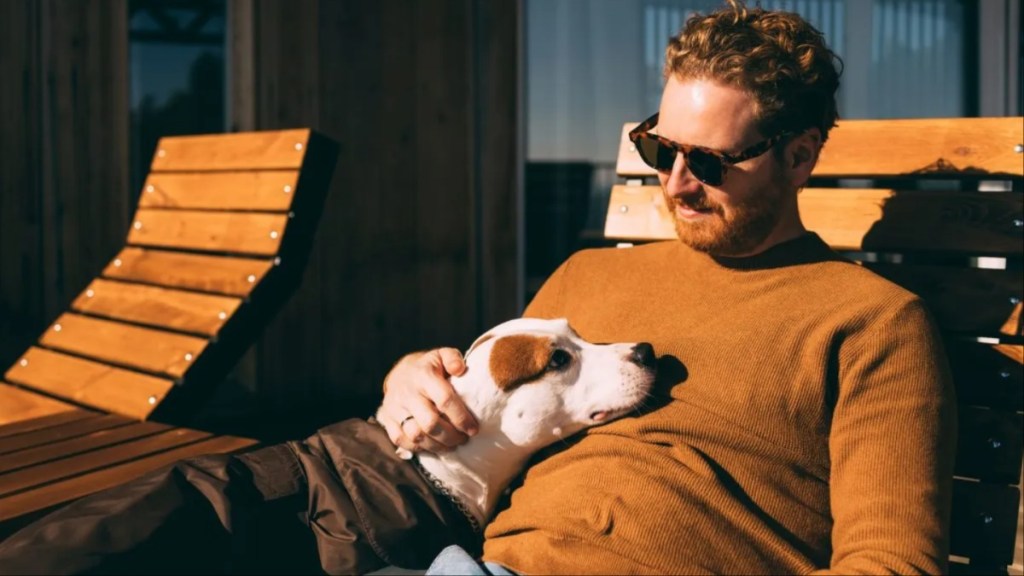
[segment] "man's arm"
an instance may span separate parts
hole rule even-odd
[[[945,573],[947,564],[951,489],[956,436],[956,406],[952,383],[939,336],[921,301],[914,300],[900,306],[889,315],[849,339],[840,355],[839,390],[830,434],[832,533],[833,551],[831,568],[818,573]]]

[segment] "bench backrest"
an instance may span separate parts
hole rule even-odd
[[[1013,561],[1019,509],[1024,421],[1024,344],[1021,315],[1024,280],[1021,273],[1024,249],[1024,117],[841,121],[831,132],[809,186],[800,193],[799,202],[804,224],[837,250],[919,295],[928,303],[943,332],[960,404],[951,540],[954,568],[969,564],[968,571],[1004,571]],[[624,183],[613,187],[605,225],[605,237],[630,242],[676,238],[654,171],[644,164],[626,136],[633,123],[623,128],[617,170]]]
[[[337,144],[308,129],[213,135],[168,137],[160,139],[124,247],[3,376],[22,391],[0,388],[0,395],[32,405],[22,412],[59,411],[60,402],[34,402],[22,392],[39,393],[84,406],[141,419],[173,416],[176,411],[189,409],[225,376],[300,282],[336,159]]]

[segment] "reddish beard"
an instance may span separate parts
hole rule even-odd
[[[678,239],[696,250],[719,256],[740,256],[749,254],[764,242],[776,227],[780,219],[783,189],[773,177],[772,182],[756,190],[748,198],[733,203],[728,212],[723,205],[711,199],[703,189],[696,193],[675,199],[665,195],[666,202],[671,210],[678,205],[706,213],[707,217],[694,221],[676,218],[675,227]]]

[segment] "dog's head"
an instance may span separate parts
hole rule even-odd
[[[589,426],[610,421],[636,408],[648,393],[655,378],[655,358],[652,347],[645,343],[592,344],[578,336],[565,319],[549,320],[522,318],[500,324],[478,338],[466,353],[467,372],[451,381],[480,423],[481,431],[498,431],[518,446],[535,450]]]

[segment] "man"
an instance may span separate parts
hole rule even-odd
[[[531,468],[505,508],[487,528],[483,559],[519,573],[826,573],[935,573],[946,571],[955,415],[952,386],[935,329],[919,299],[836,255],[801,223],[797,202],[837,116],[834,97],[839,75],[821,35],[797,15],[749,8],[730,0],[728,8],[691,18],[666,49],[665,87],[659,113],[632,135],[643,158],[656,169],[681,241],[577,253],[553,274],[526,310],[525,316],[566,317],[582,336],[593,341],[649,341],[661,357],[678,359],[683,368],[662,379],[658,408],[597,428]],[[464,369],[459,352],[445,348],[402,358],[385,380],[385,398],[378,415],[393,442],[408,449],[443,450],[464,441],[476,425],[446,380]]]

